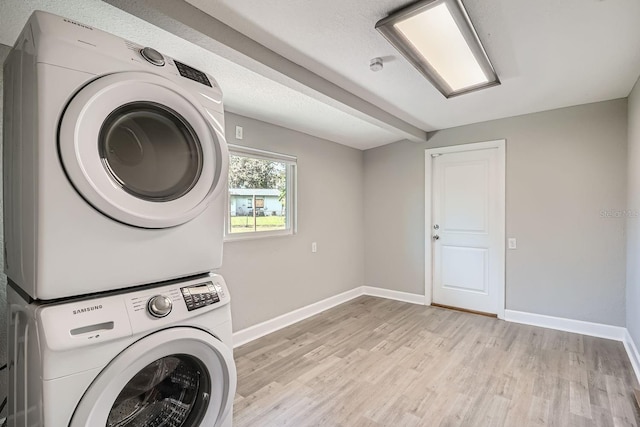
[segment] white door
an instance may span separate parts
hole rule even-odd
[[[431,217],[427,244],[431,249],[432,279],[432,302],[436,304],[503,316],[504,309],[504,140],[491,143],[472,144],[438,150],[428,150],[426,161],[431,163],[431,188],[427,190],[431,197]]]

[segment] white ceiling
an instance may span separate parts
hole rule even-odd
[[[391,11],[410,3],[396,0],[325,0],[321,1],[245,0],[186,0],[213,17],[270,49],[285,62],[285,58],[309,70],[323,82],[340,86],[345,94],[355,94],[362,102],[344,102],[345,97],[328,95],[312,84],[307,87],[272,63],[255,65],[256,59],[230,53],[203,35],[192,36],[189,42],[100,0],[1,0],[0,5],[0,43],[11,45],[33,9],[48,10],[152,47],[215,75],[225,93],[225,105],[229,110],[361,149],[374,147],[416,135],[407,128],[429,131],[505,117],[627,96],[640,73],[640,0],[463,0],[502,82],[501,86],[447,100],[436,90],[376,32],[374,24]],[[184,8],[191,6],[179,0],[105,0],[111,2],[154,8],[162,3]],[[382,57],[386,60],[384,70],[374,73],[367,67],[372,57]],[[400,120],[389,120],[384,120],[384,113]]]
[[[224,93],[225,109],[260,120],[266,121],[356,148],[364,149],[403,139],[403,133],[374,124],[363,115],[350,112],[344,108],[338,108],[331,103],[319,101],[312,91],[301,91],[259,74],[210,51],[161,29],[100,0],[0,0],[0,44],[12,46],[33,10],[45,10],[93,26],[141,44],[154,47],[165,54],[181,60],[214,76],[218,81]]]
[[[284,56],[416,126],[429,131],[505,117],[628,96],[640,73],[640,0],[463,0],[469,15],[502,82],[501,86],[447,100],[417,72],[374,28],[376,22],[390,12],[413,2],[404,0],[325,0],[321,1],[245,0],[186,0],[197,7]],[[368,70],[369,61],[375,56],[387,59],[384,69],[378,73]]]

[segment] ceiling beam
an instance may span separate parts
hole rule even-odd
[[[102,0],[112,5],[222,57],[270,79],[374,125],[395,133],[411,141],[422,142],[427,141],[427,133],[329,81],[309,70],[291,61],[186,2],[182,0]]]

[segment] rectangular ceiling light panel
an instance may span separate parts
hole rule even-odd
[[[378,22],[375,28],[423,74],[427,77],[446,98],[500,84],[499,80],[487,56],[460,0],[424,0],[403,9]]]

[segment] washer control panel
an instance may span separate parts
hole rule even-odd
[[[217,303],[222,298],[224,298],[224,290],[220,284],[210,281],[181,288],[182,295],[186,304],[188,311],[192,311],[202,307]]]

